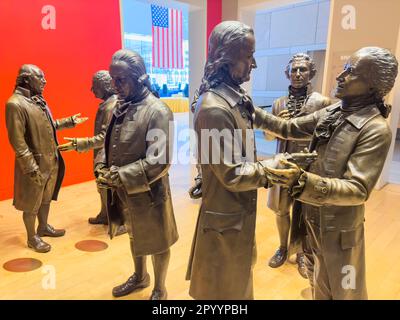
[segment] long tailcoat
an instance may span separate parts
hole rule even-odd
[[[123,112],[119,113],[120,106],[119,101],[116,107],[106,133],[104,148],[97,158],[98,163],[105,163],[109,168],[113,165],[119,167],[118,173],[123,185],[119,189],[109,190],[107,200],[108,216],[110,237],[114,237],[117,227],[123,223],[123,215],[119,208],[113,205],[112,196],[113,191],[125,195],[128,203],[128,209],[132,214],[133,218],[132,225],[132,232],[134,236],[134,250],[135,256],[150,255],[160,253],[166,250],[178,240],[178,234],[174,214],[171,195],[168,172],[171,160],[173,144],[173,114],[166,104],[149,93],[143,100],[126,106]],[[114,125],[118,115],[124,117],[121,126],[116,133]],[[116,137],[114,141],[110,140],[112,136]]]
[[[14,185],[14,198],[13,203],[16,209],[27,212],[35,212],[39,209],[41,202],[40,196],[44,188],[44,184],[40,186],[30,178],[29,174],[38,169],[46,179],[49,176],[54,163],[58,161],[59,168],[57,175],[57,180],[52,199],[57,200],[58,194],[61,186],[65,171],[65,164],[60,152],[56,148],[58,144],[56,134],[56,130],[75,127],[75,124],[70,117],[54,121],[49,108],[45,104],[50,120],[45,112],[31,97],[30,91],[24,88],[17,87],[14,93],[9,99],[6,104],[6,122],[9,140],[11,145],[15,152]]]
[[[379,177],[383,167],[391,141],[391,130],[375,105],[369,105],[346,117],[344,121],[335,129],[327,143],[320,142],[315,145],[319,156],[304,176],[305,180],[304,190],[295,197],[303,203],[303,209],[307,226],[307,236],[312,249],[315,261],[314,280],[315,285],[314,298],[319,299],[367,299],[365,276],[364,211],[364,205]],[[339,103],[306,116],[287,121],[275,117],[260,109],[256,111],[256,126],[270,131],[284,139],[291,138],[296,139],[313,136],[314,130],[320,120],[341,107]],[[344,289],[342,280],[350,270],[355,272],[355,289]]]
[[[219,86],[202,94],[197,103],[194,118],[195,130],[198,136],[198,156],[201,164],[202,180],[202,201],[192,246],[187,275],[187,279],[191,280],[189,294],[196,299],[253,299],[252,269],[256,259],[255,240],[256,209],[257,201],[257,188],[267,186],[267,180],[264,176],[262,163],[255,161],[256,155],[253,127],[253,105],[245,94],[221,83]],[[242,147],[220,139],[213,148],[212,139],[202,133],[206,133],[213,129],[210,133],[215,138],[224,131],[233,135],[236,129],[242,137]],[[233,158],[229,161],[224,158],[225,153]]]

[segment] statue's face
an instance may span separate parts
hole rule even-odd
[[[372,62],[371,60],[360,56],[357,52],[351,56],[349,60],[346,64],[342,73],[339,74],[337,78],[337,86],[335,96],[340,99],[346,99],[364,96],[367,96],[371,94],[371,88],[370,83],[368,78],[370,73],[369,71],[371,67]]]
[[[92,83],[92,87],[91,90],[95,96],[96,98],[103,99],[105,96],[104,84],[99,80],[97,79],[93,79]]]
[[[233,59],[236,63],[230,66],[229,67],[230,76],[235,83],[239,85],[250,80],[250,74],[252,70],[257,67],[255,59],[253,55],[255,51],[255,40],[254,35],[248,34],[243,42],[243,46],[234,51],[233,55]]]
[[[112,82],[114,87],[115,88],[120,99],[127,101],[131,100],[135,96],[137,88],[136,84],[133,79],[129,70],[127,62],[120,61],[110,66],[110,74],[112,78]]]
[[[31,72],[32,72],[31,76],[29,77],[28,82],[29,89],[32,95],[37,95],[42,94],[45,86],[47,82],[46,82],[43,71],[38,68],[32,68]]]
[[[292,87],[298,89],[302,88],[307,86],[310,80],[310,74],[311,72],[309,63],[305,60],[296,60],[291,63],[289,70],[289,79]]]

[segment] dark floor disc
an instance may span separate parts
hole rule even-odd
[[[108,244],[102,241],[96,240],[82,240],[84,241],[77,242],[75,245],[75,247],[79,250],[89,252],[95,252],[104,250],[108,248]]]
[[[19,259],[14,259],[7,262],[3,264],[3,268],[8,271],[15,272],[27,272],[32,271],[41,267],[43,263],[39,260],[32,258],[17,258]]]
[[[313,300],[312,295],[312,291],[310,287],[306,288],[301,291],[301,295],[303,299],[308,300]]]

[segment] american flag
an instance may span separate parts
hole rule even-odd
[[[156,68],[168,68],[183,69],[183,50],[182,46],[183,42],[182,25],[182,11],[155,5],[151,5],[152,19],[152,66]]]

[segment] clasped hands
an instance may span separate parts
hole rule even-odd
[[[108,168],[104,166],[99,166],[95,171],[96,177],[96,183],[97,181],[99,187],[107,189],[112,188],[117,188],[122,186],[122,181],[121,181],[118,173],[119,167],[113,165],[109,168]]]
[[[286,153],[281,155],[278,164],[275,168],[269,167],[268,166],[264,168],[265,175],[272,184],[279,185],[287,188],[291,188],[299,179],[305,168],[310,164],[317,159],[318,154],[314,150],[311,154],[306,147],[302,152],[290,154]]]

